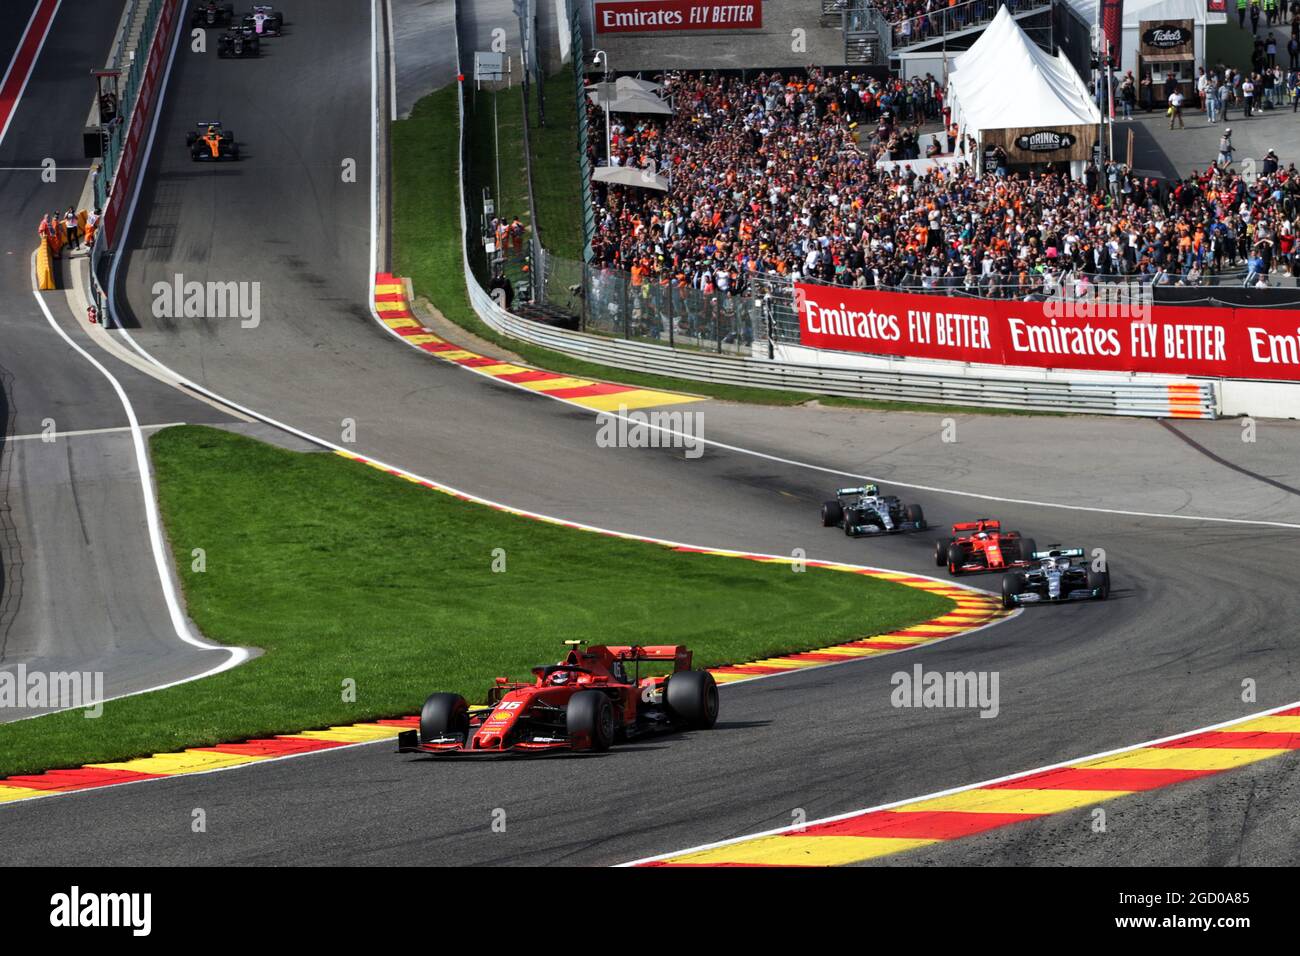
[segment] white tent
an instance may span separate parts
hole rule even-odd
[[[616,87],[621,95],[630,92],[636,92],[659,95],[662,91],[662,86],[651,81],[638,79],[631,77],[619,77],[616,81]]]
[[[588,95],[593,102],[613,112],[622,112],[642,114],[672,115],[674,111],[666,102],[653,93],[630,87],[619,87],[617,97],[605,104],[597,89],[589,88]]]
[[[1192,21],[1194,35],[1194,52],[1199,65],[1205,65],[1205,31],[1207,26],[1223,24],[1236,15],[1236,4],[1229,0],[1227,12],[1208,11],[1206,0],[1126,0],[1122,12],[1120,61],[1116,69],[1119,75],[1136,68],[1136,58],[1141,35],[1140,24],[1153,22]],[[1100,0],[1065,0],[1072,14],[1095,34],[1097,30]],[[1285,22],[1275,32],[1284,40]]]
[[[985,131],[1032,128],[1056,129],[1095,126],[1101,122],[1100,113],[1087,88],[1067,59],[1059,52],[1052,56],[1034,44],[1004,6],[970,49],[957,57],[949,74],[947,99],[952,111],[952,121],[958,124],[959,143],[965,144],[967,135],[973,136],[983,149]]]
[[[642,170],[634,167],[614,167],[602,166],[595,169],[592,176],[593,180],[619,185],[665,191],[669,188],[669,181],[663,176],[658,174],[652,165]]]
[[[1226,22],[1226,13],[1209,11],[1205,0],[1125,0],[1122,15],[1122,24],[1126,27],[1135,27],[1142,21],[1188,19],[1202,23],[1212,24]],[[1097,24],[1100,0],[1066,0],[1071,9],[1087,24]],[[1235,4],[1229,3],[1230,7],[1235,14]]]

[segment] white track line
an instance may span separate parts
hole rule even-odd
[[[57,0],[47,22],[46,29],[34,54],[27,73],[13,103],[10,113],[5,119],[3,127],[0,131],[0,143],[2,143],[20,107],[25,90],[37,66],[47,38],[51,31],[61,5],[62,0]],[[30,17],[4,75],[0,80],[0,91],[6,85],[23,51],[29,33],[45,1],[37,0]]]
[[[750,841],[758,838],[778,835],[924,801],[991,786],[1041,773],[1069,767],[1085,762],[1122,754],[1221,729],[1300,706],[1297,701],[1252,714],[1237,717],[1198,729],[1071,759],[1030,770],[1017,772],[977,783],[961,786],[823,818],[805,823],[785,826],[740,837],[727,839],[672,852],[660,854],[617,865],[621,867],[629,867]],[[1134,791],[1123,796],[1134,796],[1156,792],[1178,784],[1168,784],[1153,791]],[[1099,796],[1098,803],[1119,798]],[[1240,768],[1232,767],[1218,773],[1228,773]],[[1043,816],[1053,816],[1067,811],[1058,811]],[[958,837],[948,842],[966,838]]]
[[[129,422],[151,547],[160,585],[173,630],[182,642],[198,649],[220,651],[229,655],[226,661],[198,675],[105,699],[103,702],[166,688],[220,673],[246,661],[250,655],[246,649],[210,643],[196,636],[191,632],[171,576],[168,555],[161,528],[149,462],[142,429],[128,395],[116,377],[101,363],[71,338],[55,319],[42,294],[36,288],[36,251],[31,256],[33,295],[48,324],[64,342],[102,375],[110,384],[122,405]]]
[[[150,468],[142,430],[132,404],[123,387],[107,368],[73,340],[58,323],[37,287],[36,274],[36,252],[32,252],[31,273],[33,294],[40,309],[49,324],[63,341],[105,377],[113,388],[127,415],[139,474],[151,547],[163,596],[173,631],[182,642],[201,650],[221,651],[229,655],[226,661],[199,674],[128,693],[105,698],[97,703],[104,703],[165,689],[218,674],[245,662],[251,655],[248,649],[210,643],[192,633],[179,600],[172,577],[158,513]],[[159,91],[154,122],[155,129],[165,90],[165,84]],[[53,710],[21,719],[29,720],[51,715],[61,711]],[[181,31],[176,31],[177,42]],[[133,199],[131,211],[136,207]]]
[[[63,438],[104,435],[130,431],[132,427],[128,426],[111,427],[60,432],[5,436],[0,439],[0,443],[33,440],[52,441]],[[165,423],[145,425],[139,426],[145,430],[157,430],[187,424],[183,422]]]

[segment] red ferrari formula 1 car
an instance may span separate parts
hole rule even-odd
[[[1037,543],[1031,538],[1025,538],[1017,531],[1002,531],[1000,520],[982,518],[975,521],[953,524],[952,538],[935,542],[935,562],[937,566],[947,565],[949,573],[954,576],[966,573],[1029,567],[1032,563]]]
[[[405,731],[398,736],[398,753],[452,756],[540,753],[565,750],[605,751],[615,742],[655,733],[713,727],[718,715],[718,690],[709,672],[691,670],[692,653],[683,646],[583,646],[585,642],[565,641],[572,648],[561,663],[533,668],[534,683],[522,683],[499,677],[488,693],[487,707],[472,711],[463,697],[448,693],[432,693],[422,708],[419,731]],[[642,664],[671,662],[673,669],[668,675],[640,676]]]

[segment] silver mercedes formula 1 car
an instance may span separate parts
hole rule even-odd
[[[927,526],[921,506],[914,504],[904,505],[896,495],[881,495],[877,485],[872,484],[861,487],[836,489],[836,498],[825,502],[822,507],[822,523],[824,527],[841,527],[847,536],[854,537],[862,535],[887,534],[924,530]]]

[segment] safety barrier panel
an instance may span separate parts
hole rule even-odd
[[[1215,418],[1216,398],[1213,383],[1178,381],[1156,378],[1054,378],[1041,373],[1018,378],[825,366],[675,349],[651,343],[573,332],[521,318],[501,308],[479,284],[471,268],[468,253],[469,228],[464,181],[465,157],[464,82],[458,85],[460,172],[459,179],[463,274],[472,308],[489,327],[500,333],[571,356],[613,367],[704,382],[880,400],[1152,417]],[[457,42],[457,63],[462,54]]]
[[[49,238],[42,238],[37,251],[36,265],[38,290],[43,291],[50,291],[57,288],[53,265],[53,260]]]

